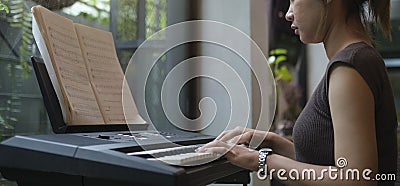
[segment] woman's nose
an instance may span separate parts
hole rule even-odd
[[[292,11],[291,8],[289,8],[285,16],[286,20],[289,21],[293,21],[294,16]]]

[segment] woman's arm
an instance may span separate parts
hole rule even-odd
[[[377,173],[378,167],[378,158],[375,125],[375,108],[374,97],[371,90],[363,78],[355,69],[342,65],[337,65],[332,67],[332,71],[330,76],[329,99],[334,132],[334,139],[335,159],[343,157],[347,159],[349,168],[355,167],[359,169],[370,169]]]
[[[377,172],[378,168],[377,147],[375,130],[374,99],[372,92],[369,87],[361,76],[355,69],[342,65],[337,65],[332,68],[330,77],[328,94],[333,125],[334,133],[334,145],[335,160],[343,162],[337,162],[336,167],[323,166],[319,166],[302,163],[277,155],[268,157],[268,161],[270,168],[290,170],[291,167],[301,172],[304,170],[315,170],[316,174],[320,176],[324,175],[323,179],[316,181],[305,180],[295,181],[288,180],[284,183],[290,185],[376,185],[376,182],[364,180],[364,175],[372,179]],[[329,176],[329,169],[337,169],[336,173]],[[352,173],[357,174],[355,179],[351,179]],[[362,174],[367,173],[369,169],[373,172],[367,175]],[[343,172],[341,180],[340,176],[340,172]],[[278,174],[273,174],[279,179]],[[334,175],[339,176],[334,179]],[[356,179],[358,174],[359,180]],[[351,178],[346,180],[346,177]]]
[[[293,160],[290,156],[286,157],[278,154],[273,154],[267,157],[268,171],[276,170],[271,174],[276,178],[288,185],[376,185],[376,182],[365,180],[363,176],[368,177],[372,179],[377,171],[377,150],[375,130],[374,101],[371,90],[358,72],[351,68],[344,66],[336,66],[332,71],[330,78],[329,95],[329,99],[334,132],[335,155],[335,159],[344,158],[347,162],[346,166],[339,165],[333,166],[321,166],[303,163]],[[214,152],[223,153],[228,151],[226,157],[234,164],[253,170],[257,170],[258,155],[256,150],[247,150],[243,147],[230,145],[221,141],[217,140],[203,147],[209,152]],[[291,171],[295,175],[295,171],[300,172],[299,179],[291,179],[289,175]],[[315,173],[315,177],[310,177],[318,180],[303,178],[303,171],[306,175]],[[275,143],[273,148],[282,149],[286,147],[276,147],[280,145],[288,145],[284,143]],[[372,170],[371,174],[363,175],[364,170]],[[276,140],[271,135],[270,137],[272,141]],[[356,174],[354,179],[350,176]],[[343,172],[340,179],[340,172]],[[346,180],[346,177],[351,178]],[[286,174],[282,173],[286,171]],[[357,174],[359,179],[357,180]]]

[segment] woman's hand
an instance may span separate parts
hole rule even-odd
[[[252,148],[258,148],[249,143],[254,139],[255,141],[259,141],[263,142],[257,147],[263,148],[264,147],[268,147],[273,149],[274,153],[282,155],[289,158],[294,159],[294,147],[292,142],[285,138],[275,133],[245,128],[238,127],[234,129],[222,132],[216,139],[216,140],[230,144],[236,144],[248,146]]]
[[[258,141],[262,141],[263,146],[268,146],[268,142],[270,142],[267,138],[267,136],[268,132],[251,129],[247,128],[238,127],[234,129],[222,132],[216,139],[217,140],[225,142],[229,144],[242,144],[246,146],[249,146],[251,140],[253,139],[257,139]]]
[[[225,157],[233,164],[240,167],[254,171],[258,170],[258,151],[242,146],[233,144],[229,144],[222,141],[216,139],[216,140],[213,141],[198,149],[197,152],[204,152],[213,153],[224,154]]]

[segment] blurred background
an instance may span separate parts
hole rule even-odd
[[[257,43],[267,58],[275,76],[278,98],[277,110],[272,130],[290,139],[294,123],[323,74],[328,60],[321,45],[303,45],[293,33],[284,17],[289,4],[289,0],[162,0],[0,0],[0,141],[15,135],[47,134],[52,133],[47,114],[30,61],[30,56],[40,56],[32,35],[31,26],[32,16],[30,12],[31,7],[39,4],[48,8],[59,14],[79,23],[109,31],[113,34],[121,67],[125,70],[136,48],[154,33],[173,24],[189,20],[204,19],[218,21],[231,25],[248,35]],[[238,56],[225,48],[208,43],[193,42],[174,48],[158,61],[151,73],[146,88],[150,89],[146,98],[150,116],[158,123],[162,123],[161,128],[173,128],[163,114],[160,104],[161,85],[169,71],[181,61],[194,56],[213,56],[224,60],[238,72],[252,96],[254,113],[258,112],[257,92],[253,92],[253,74]],[[207,134],[216,135],[222,131],[229,116],[229,100],[223,87],[216,82],[206,78],[197,78],[190,81],[183,87],[180,97],[180,106],[183,113],[189,118],[195,119],[199,116],[198,103],[201,98],[208,96],[216,100],[220,112],[210,126],[200,132]],[[400,0],[392,0],[392,15],[393,41],[390,42],[383,38],[380,31],[374,31],[373,37],[377,40],[376,46],[385,59],[393,86],[399,118],[400,118],[400,14]],[[16,184],[1,179],[0,186]],[[257,120],[254,117],[248,127],[253,127]],[[247,53],[251,53],[251,47]],[[201,70],[207,70],[206,66]]]

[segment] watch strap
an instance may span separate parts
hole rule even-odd
[[[258,178],[264,180],[268,176],[267,169],[267,163],[266,165],[267,156],[271,154],[272,153],[272,149],[268,148],[263,148],[259,150],[258,165],[258,170],[257,174]]]

